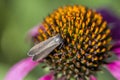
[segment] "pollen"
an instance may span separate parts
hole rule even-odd
[[[60,45],[54,50],[45,58],[45,62],[51,69],[55,71],[55,76],[57,80],[58,74],[62,74],[62,76],[65,76],[66,80],[68,80],[71,78],[79,79],[83,79],[86,80],[86,77],[90,77],[88,76],[93,75],[102,68],[101,67],[101,66],[107,63],[107,59],[109,58],[110,54],[109,52],[111,48],[111,44],[110,43],[111,41],[110,30],[108,27],[107,23],[100,14],[93,10],[80,5],[76,5],[72,6],[69,6],[61,7],[56,10],[44,19],[43,23],[42,23],[45,29],[45,31],[43,31],[40,29],[39,28],[39,33],[35,40],[35,41],[38,40],[39,42],[47,39],[58,34],[60,34],[63,40],[63,44]]]

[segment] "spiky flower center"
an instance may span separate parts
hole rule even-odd
[[[83,6],[65,6],[67,7],[59,8],[47,17],[45,19],[42,23],[45,29],[45,31],[39,29],[39,34],[35,39],[38,41],[43,41],[49,38],[50,37],[57,35],[55,34],[60,34],[63,39],[63,44],[58,47],[47,56],[49,57],[46,57],[46,62],[56,73],[57,74],[61,73],[62,75],[66,77],[66,79],[75,78],[81,78],[85,79],[85,78],[99,70],[102,64],[105,64],[106,60],[109,56],[110,44],[111,39],[110,34],[110,29],[108,29],[107,24],[107,22],[103,20],[102,16],[98,13],[90,9],[86,8]]]

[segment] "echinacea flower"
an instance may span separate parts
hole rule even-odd
[[[93,80],[98,80],[95,76],[95,74],[101,70],[103,66],[104,67],[118,80],[120,80],[120,68],[119,70],[120,64],[120,59],[119,61],[120,53],[120,40],[119,42],[120,37],[120,33],[119,31],[120,27],[119,18],[118,18],[107,11],[102,9],[97,11],[97,12],[87,8],[83,6],[78,6],[74,5],[76,6],[68,6],[61,8],[59,8],[51,14],[45,18],[41,25],[38,26],[33,30],[29,32],[32,33],[32,39],[35,44],[40,43],[40,42],[48,39],[51,37],[57,35],[55,34],[60,34],[63,40],[63,43],[52,51],[51,53],[47,55],[48,56],[42,59],[42,60],[46,65],[46,66],[50,67],[50,73],[41,77],[39,80],[52,80],[56,79],[61,80],[68,80],[72,78],[73,79],[84,80],[88,79]],[[32,70],[32,66],[36,67],[37,62],[32,62],[31,59],[27,59],[24,61],[22,61],[14,66],[8,73],[5,79],[6,80],[22,80],[27,73]],[[113,61],[108,59],[114,54],[119,58]],[[26,69],[26,64],[30,64],[30,65],[27,66],[31,69],[27,70]],[[21,73],[25,71],[25,75]],[[59,73],[61,76],[58,77]],[[36,64],[31,64],[33,63],[35,63]],[[109,25],[112,24],[112,26]],[[20,66],[22,67],[17,67]],[[16,72],[17,74],[14,73]]]

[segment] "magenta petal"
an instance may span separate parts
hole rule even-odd
[[[32,39],[36,37],[37,37],[37,36],[39,33],[38,29],[39,30],[40,29],[44,31],[45,31],[45,29],[42,25],[38,25],[29,30],[28,34],[27,32],[26,40],[29,42],[31,42]]]
[[[23,79],[32,69],[38,65],[38,63],[37,62],[33,62],[31,58],[28,58],[24,59],[13,66],[9,71],[5,77],[5,80],[23,80]]]
[[[90,80],[97,80],[95,76],[91,75],[90,78]]]
[[[120,41],[116,42],[113,46],[111,50],[115,53],[115,56],[116,54],[119,59],[120,57]]]
[[[54,73],[52,72],[48,74],[43,76],[37,80],[54,80]]]
[[[110,71],[112,75],[118,80],[120,80],[120,61],[114,61],[106,65],[108,70],[109,70],[109,73]]]
[[[38,29],[41,28],[39,29],[45,30],[43,26],[42,25],[38,25],[34,27],[29,31],[29,35],[33,37],[37,37],[35,36],[39,33]]]
[[[38,29],[41,27],[39,25],[34,27],[29,31],[29,34],[33,37],[37,35],[38,33]]]
[[[116,41],[120,40],[120,18],[113,13],[115,11],[111,11],[107,9],[99,9],[98,12],[102,14],[101,15],[104,17],[102,18],[108,22],[108,24],[112,23],[111,33],[112,39]]]
[[[97,13],[98,12],[101,13],[101,14],[105,20],[109,23],[112,23],[118,21],[120,19],[116,16],[115,15],[114,13],[113,15],[113,11],[103,8],[102,9],[98,9]]]
[[[120,40],[120,20],[116,21],[113,25],[113,26],[111,30],[111,35],[113,40],[118,41]]]
[[[113,50],[115,54],[116,54],[119,59],[120,59],[120,48],[117,48]]]

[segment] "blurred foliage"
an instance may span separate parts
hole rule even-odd
[[[107,8],[111,9],[117,14],[119,14],[120,12],[120,4],[119,6],[120,0],[114,0],[116,1],[110,0],[0,0],[0,21],[0,80],[2,80],[5,74],[10,67],[11,66],[23,58],[27,57],[27,55],[26,54],[30,47],[30,46],[25,39],[27,33],[29,29],[38,24],[42,22],[42,21],[45,17],[46,16],[54,10],[61,6],[68,5],[72,5],[76,4],[80,5],[84,5],[86,6],[94,9],[107,7]],[[27,78],[24,80],[35,80],[41,75],[43,75],[39,72],[44,71],[39,67],[38,67],[30,73],[29,77],[25,77]],[[108,72],[104,72],[106,73],[101,73],[98,75],[99,79],[100,80],[106,80],[106,77],[110,79],[108,80],[114,80]],[[38,75],[34,75],[34,73],[36,74]]]

